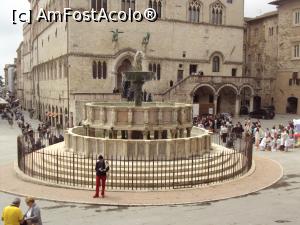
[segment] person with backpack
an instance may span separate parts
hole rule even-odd
[[[108,162],[105,162],[104,158],[101,154],[98,158],[98,162],[97,160],[95,167],[96,175],[96,191],[94,197],[94,198],[98,198],[99,196],[100,186],[100,182],[101,184],[101,194],[102,198],[104,198],[106,183],[107,172],[109,171],[109,167]]]

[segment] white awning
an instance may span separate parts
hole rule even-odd
[[[8,103],[8,102],[1,98],[0,99],[0,104],[3,105],[9,104]]]

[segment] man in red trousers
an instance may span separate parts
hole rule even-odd
[[[98,158],[98,160],[96,163],[95,169],[96,173],[96,192],[94,196],[94,198],[98,198],[99,197],[100,181],[102,186],[101,195],[103,199],[104,197],[104,195],[106,183],[106,174],[109,169],[109,168],[108,164],[107,166],[104,159],[102,155],[101,154]]]

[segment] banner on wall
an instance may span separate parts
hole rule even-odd
[[[193,118],[196,117],[200,116],[199,115],[199,104],[193,104]]]

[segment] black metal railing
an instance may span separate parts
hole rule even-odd
[[[151,190],[172,189],[189,188],[222,182],[228,180],[234,179],[243,175],[251,169],[252,163],[252,140],[250,136],[235,141],[234,145],[231,149],[220,146],[219,148],[224,148],[223,151],[215,151],[207,153],[201,156],[192,155],[186,158],[175,158],[171,160],[166,160],[156,157],[150,159],[140,158],[130,158],[111,157],[106,159],[110,167],[107,180],[107,187],[112,190]],[[95,184],[94,178],[95,174],[94,166],[97,160],[97,155],[86,156],[68,152],[59,149],[55,150],[44,149],[27,152],[22,143],[22,137],[18,137],[18,163],[20,170],[27,175],[40,180],[55,184],[93,189]],[[220,139],[217,135],[212,139],[217,143]]]

